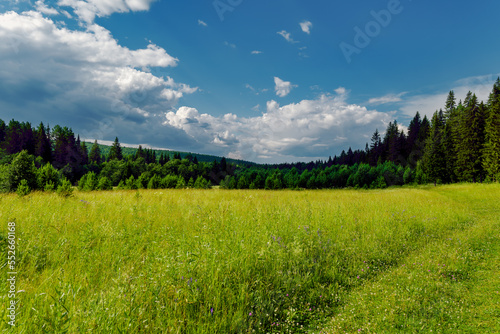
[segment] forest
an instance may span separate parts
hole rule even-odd
[[[58,191],[64,195],[71,194],[73,185],[82,191],[124,189],[208,188],[215,186],[225,189],[306,189],[341,188],[349,187],[370,189],[409,184],[444,184],[462,182],[497,182],[500,178],[500,77],[495,83],[486,103],[478,101],[477,96],[471,92],[457,103],[454,92],[450,91],[443,109],[437,110],[430,120],[416,112],[406,131],[402,130],[396,121],[390,122],[383,133],[376,129],[365,149],[342,151],[341,155],[307,163],[288,163],[272,165],[263,165],[240,162],[229,162],[224,158],[212,162],[198,161],[196,155],[188,154],[183,157],[178,153],[139,148],[132,154],[125,154],[117,137],[108,152],[104,155],[96,140],[93,144],[82,142],[70,128],[57,125],[52,128],[41,123],[35,128],[28,122],[11,121],[7,124],[0,119],[0,192],[16,192],[22,196],[33,190]]]

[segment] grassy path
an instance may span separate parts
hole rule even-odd
[[[398,266],[367,282],[347,296],[343,304],[326,326],[317,326],[323,330],[311,332],[330,333],[387,333],[394,332],[417,333],[500,333],[500,192],[484,192],[485,187],[452,186],[431,190],[451,199],[456,203],[457,208],[464,207],[469,209],[474,222],[464,229],[451,233],[447,236],[431,243],[422,250],[412,253]]]

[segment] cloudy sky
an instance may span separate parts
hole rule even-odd
[[[416,111],[429,116],[443,105],[449,90],[454,89],[458,98],[464,98],[468,90],[476,92],[480,99],[486,99],[500,70],[500,27],[498,23],[499,1],[488,1],[368,0],[339,1],[325,0],[214,0],[5,0],[0,3],[0,118],[7,122],[13,118],[36,125],[40,122],[69,126],[84,139],[108,141],[117,137],[124,143],[219,155],[261,162],[306,161],[327,158],[350,148],[364,148],[376,128],[383,132],[391,120],[406,126]]]

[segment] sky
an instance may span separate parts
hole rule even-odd
[[[480,100],[486,100],[500,71],[500,1],[362,0],[341,1],[331,0],[182,0],[3,0],[0,4],[0,119],[28,121],[35,127],[40,123],[70,127],[85,140],[113,141],[117,135],[121,143],[215,155],[264,163],[308,161],[328,158],[348,149],[363,149],[377,128],[383,134],[389,122],[396,120],[403,131],[417,111],[429,117],[444,104],[449,91],[454,89],[457,99],[464,99],[468,90],[477,94]]]

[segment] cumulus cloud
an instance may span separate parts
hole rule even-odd
[[[167,134],[162,134],[164,128],[158,118],[163,118],[165,111],[175,108],[179,99],[185,95],[194,93],[198,88],[179,83],[170,77],[159,77],[152,74],[149,68],[177,66],[178,61],[159,46],[152,44],[143,49],[133,50],[119,45],[108,30],[95,24],[89,25],[85,31],[76,31],[58,27],[51,19],[43,17],[41,13],[32,11],[23,13],[8,12],[0,15],[0,56],[4,70],[0,71],[0,118],[9,119],[14,115],[21,120],[33,120],[35,113],[42,114],[34,120],[74,126],[75,132],[86,133],[89,139],[105,139],[120,133],[126,133],[130,142],[139,142],[141,129],[145,135],[151,132],[153,128],[158,130],[158,138],[169,138],[173,134],[182,138],[183,134],[173,129]],[[112,125],[112,132],[107,124]],[[186,135],[184,140],[189,141]]]
[[[164,125],[169,125],[183,131],[202,145],[206,145],[207,149],[220,152],[229,157],[264,162],[307,160],[324,157],[337,153],[346,148],[347,143],[356,147],[364,147],[365,143],[369,141],[368,135],[359,135],[372,133],[375,128],[385,128],[390,119],[390,115],[372,110],[368,110],[364,107],[346,103],[347,96],[344,89],[343,94],[332,95],[324,94],[313,100],[303,100],[298,103],[282,106],[277,102],[273,100],[267,102],[266,112],[257,117],[239,117],[233,114],[228,114],[218,117],[200,113],[196,108],[182,107],[175,112],[170,112],[166,114]]]
[[[281,80],[280,78],[276,77],[274,77],[276,95],[280,97],[284,97],[288,95],[294,87],[298,87],[296,85],[292,85],[291,82]]]
[[[149,10],[151,3],[156,0],[77,0],[59,0],[58,5],[64,7],[71,7],[80,20],[88,24],[92,23],[96,17],[103,17],[108,16],[114,13],[123,13],[133,11],[145,11]]]
[[[254,55],[262,54],[262,51],[255,50],[250,53]]]
[[[198,24],[202,26],[207,27],[208,25],[208,24],[201,20],[198,20]]]
[[[310,30],[312,27],[312,23],[309,21],[304,21],[300,23],[300,26],[303,32],[307,34],[310,34]]]
[[[37,11],[46,15],[58,15],[59,13],[56,9],[48,7],[44,2],[43,0],[39,0],[35,2],[35,7]]]
[[[284,30],[281,31],[276,33],[282,36],[287,42],[292,43],[298,43],[291,37],[291,33],[288,32]]]

